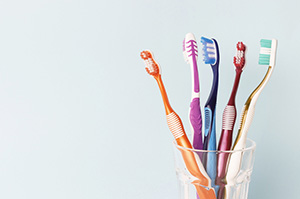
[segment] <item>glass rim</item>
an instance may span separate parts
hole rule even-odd
[[[173,145],[178,149],[186,150],[187,151],[196,152],[201,153],[199,152],[206,153],[210,152],[221,153],[230,153],[241,152],[253,150],[256,148],[256,143],[252,139],[248,138],[245,140],[250,142],[250,146],[246,147],[242,149],[236,150],[207,150],[193,149],[185,147],[179,146],[176,142],[176,140],[173,141]]]

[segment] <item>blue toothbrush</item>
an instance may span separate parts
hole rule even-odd
[[[204,58],[203,60],[205,64],[210,64],[213,72],[213,82],[210,94],[205,106],[204,110],[205,114],[205,125],[204,142],[203,147],[205,150],[214,151],[217,149],[216,144],[216,131],[215,127],[216,119],[216,105],[218,88],[219,72],[219,62],[220,58],[219,54],[219,50],[217,42],[215,39],[209,39],[201,36],[201,42],[203,45],[203,54]],[[203,156],[203,164],[205,165],[207,172],[210,177],[212,181],[212,185],[215,189],[215,192],[218,193],[219,186],[215,185],[216,173],[217,158],[215,152],[209,152]]]

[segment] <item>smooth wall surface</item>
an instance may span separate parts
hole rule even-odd
[[[189,134],[188,110],[191,91],[190,68],[182,58],[182,41],[186,33],[193,32],[199,41],[201,36],[213,37],[218,40],[221,52],[220,77],[217,110],[217,133],[220,134],[222,112],[228,100],[235,74],[232,62],[237,41],[242,41],[248,46],[247,64],[242,77],[237,98],[238,116],[246,99],[265,74],[267,67],[257,65],[261,38],[278,38],[277,64],[270,81],[258,100],[255,116],[248,136],[257,142],[256,160],[250,188],[249,199],[267,199],[298,198],[299,168],[299,100],[300,68],[298,62],[298,50],[300,43],[299,2],[295,0],[282,1],[278,0],[206,0],[167,0],[163,1],[153,0],[101,1],[91,0],[11,0],[0,2],[0,198],[5,199],[142,199],[165,199],[176,198],[177,188],[171,143],[173,139],[167,127],[161,97],[154,79],[147,74],[139,54],[142,49],[151,49],[162,68],[163,79],[173,108],[181,117]],[[209,94],[212,78],[211,67],[202,63],[199,55],[199,67],[201,82],[201,103],[203,106]]]

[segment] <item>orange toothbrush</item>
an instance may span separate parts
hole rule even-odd
[[[168,126],[174,137],[178,145],[183,147],[192,149],[192,146],[187,137],[182,123],[180,117],[175,113],[170,104],[161,77],[161,71],[158,63],[154,59],[152,54],[149,50],[141,51],[141,57],[144,61],[146,66],[146,70],[149,74],[153,76],[157,82],[162,96],[165,109],[166,113],[167,121]],[[198,194],[201,199],[216,199],[216,195],[214,190],[211,186],[211,181],[202,164],[199,158],[195,156],[193,152],[179,148],[185,163],[186,167],[191,174],[197,179],[192,182],[195,186]],[[208,189],[204,187],[210,188]]]

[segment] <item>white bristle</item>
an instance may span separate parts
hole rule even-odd
[[[267,48],[261,47],[260,50],[260,54],[271,54],[271,48]]]
[[[212,48],[207,48],[207,52],[213,52],[214,54],[215,50]]]
[[[152,59],[149,58],[145,60],[146,67],[148,68],[150,72],[154,72],[154,66],[153,68],[154,61],[153,63]]]
[[[244,57],[244,51],[238,50],[236,53],[235,59],[236,57],[236,64],[240,64],[241,62],[241,58]]]
[[[236,53],[237,60],[238,58],[240,61],[240,58],[244,57],[244,51],[242,51],[238,50]]]
[[[207,43],[206,46],[211,48],[215,48],[215,45],[212,43]]]
[[[184,60],[188,63],[189,63],[187,53],[186,55],[186,51],[183,51]]]

